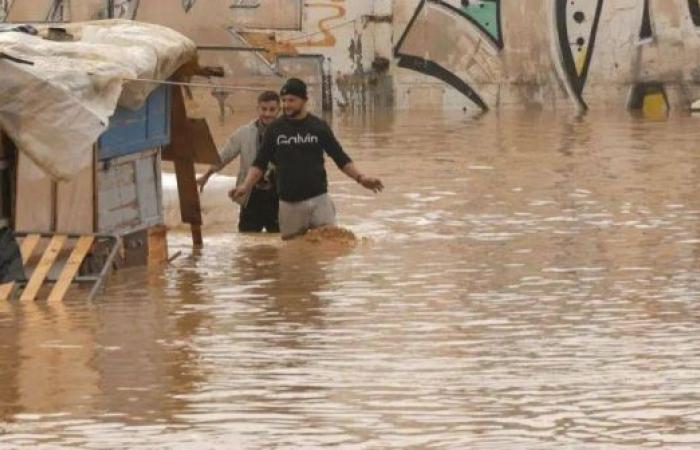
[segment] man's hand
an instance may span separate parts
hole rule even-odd
[[[211,172],[208,172],[203,175],[197,178],[196,182],[199,187],[200,194],[201,193],[202,193],[204,189],[204,188],[212,174]]]
[[[376,193],[381,192],[384,188],[384,186],[380,179],[376,178],[361,176],[358,182],[364,187]]]
[[[231,189],[228,194],[231,199],[235,202],[236,202],[243,199],[247,195],[250,190],[250,188],[246,188],[245,185],[244,185],[237,188]]]

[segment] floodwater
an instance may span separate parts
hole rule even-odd
[[[493,113],[477,118],[453,115],[415,113],[384,117],[335,119],[334,128],[365,172],[382,177],[388,189],[377,197],[332,170],[332,189],[341,223],[359,237],[356,247],[313,241],[283,243],[273,236],[240,236],[231,232],[206,234],[206,249],[193,253],[186,234],[171,234],[171,254],[180,250],[184,255],[162,270],[118,272],[102,299],[90,305],[74,300],[61,305],[19,304],[0,312],[0,448],[199,448],[354,448],[591,449],[700,448],[700,119],[678,116],[662,122],[611,114]]]

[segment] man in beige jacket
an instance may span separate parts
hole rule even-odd
[[[280,110],[280,96],[274,91],[264,91],[258,98],[258,118],[251,122],[241,127],[234,132],[221,152],[221,164],[211,167],[205,174],[198,178],[197,182],[202,191],[212,175],[221,170],[240,155],[240,167],[235,186],[241,186],[256,158],[262,141],[262,137],[266,127],[278,117]],[[274,167],[270,165],[262,180],[255,185],[246,196],[235,200],[241,205],[238,228],[240,232],[260,232],[264,229],[268,232],[275,233],[279,232],[278,210],[279,202],[276,190],[274,176]]]

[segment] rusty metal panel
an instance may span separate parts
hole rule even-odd
[[[98,174],[98,231],[122,234],[163,223],[161,191],[160,155],[158,150],[151,150],[142,153],[100,162]]]

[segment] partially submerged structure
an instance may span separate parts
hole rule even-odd
[[[201,243],[198,198],[194,178],[194,161],[215,163],[218,156],[205,122],[187,118],[180,88],[171,88],[169,81],[206,72],[197,65],[196,44],[178,33],[160,26],[118,20],[69,24],[62,24],[61,28],[16,26],[0,29],[0,202],[0,228],[28,238],[21,241],[21,258],[32,267],[32,250],[39,249],[28,279],[15,280],[26,285],[21,298],[34,299],[44,281],[55,281],[55,288],[65,294],[67,277],[74,281],[80,268],[85,282],[99,282],[113,262],[119,265],[137,265],[167,260],[167,244],[163,219],[160,164],[164,153],[175,162],[184,221],[192,224],[195,244]],[[7,284],[0,291],[0,298],[10,295],[14,288]],[[2,260],[0,256],[0,283],[9,281],[2,272]],[[115,262],[116,248],[121,246],[119,256]]]

